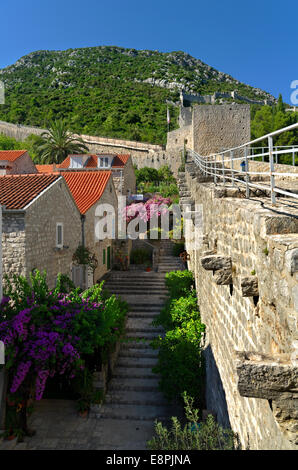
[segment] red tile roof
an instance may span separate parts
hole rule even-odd
[[[36,174],[32,175],[14,175],[0,176],[0,204],[6,206],[7,209],[23,209],[39,195],[44,190],[60,177],[60,175],[43,175]]]
[[[112,167],[121,167],[125,166],[125,165],[130,157],[130,155],[116,155],[116,156],[113,161]]]
[[[87,172],[81,171],[76,172],[63,172],[62,174],[69,188],[81,214],[85,214],[100,198],[102,195],[111,176],[112,172],[110,171]]]
[[[35,165],[38,172],[41,173],[53,173],[51,172],[55,171],[54,169],[54,164],[46,164],[38,165],[39,164]],[[60,165],[57,165],[56,163],[56,169],[58,169]]]
[[[28,151],[26,150],[3,150],[5,151],[0,151],[0,160],[13,162],[14,161]]]
[[[112,168],[119,168],[124,167],[130,157],[130,155],[115,155],[112,164]],[[98,155],[93,154],[89,154],[89,158],[85,167],[83,168],[97,168],[97,159],[100,154]],[[65,168],[63,169],[69,168],[70,162],[70,156],[68,156],[59,166],[61,168]],[[105,154],[103,155],[107,155],[109,154]]]

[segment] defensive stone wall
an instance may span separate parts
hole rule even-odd
[[[190,255],[189,267],[194,273],[200,311],[207,332],[204,350],[206,361],[206,390],[207,408],[216,412],[220,423],[231,426],[238,434],[243,447],[253,449],[297,449],[298,385],[298,227],[298,212],[294,205],[281,198],[273,208],[269,198],[254,198],[250,200],[234,197],[225,197],[221,186],[215,187],[213,183],[202,182],[190,172],[186,164],[186,182],[193,201],[202,206],[204,223],[203,227],[204,235],[201,246],[194,249],[186,238],[186,248]]]
[[[202,155],[207,155],[227,149],[250,141],[250,109],[249,105],[236,104],[230,105],[224,105],[196,106],[193,110],[193,150]]]
[[[113,139],[104,137],[81,135],[82,138],[88,147],[90,152],[117,154],[131,154],[132,158],[140,160],[139,164],[142,165],[143,158],[145,160],[147,159],[150,153],[152,160],[152,155],[163,150],[163,146],[140,142],[118,139]],[[39,135],[47,130],[31,126],[26,126],[0,121],[0,134],[2,133],[19,141],[23,141],[31,134]]]

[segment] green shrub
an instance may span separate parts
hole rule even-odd
[[[157,182],[159,181],[159,177],[158,170],[148,167],[143,167],[143,168],[136,170],[135,169],[136,180],[136,184],[138,185],[143,182],[150,182],[154,181]]]
[[[131,264],[144,264],[150,261],[151,261],[151,253],[149,250],[141,248],[137,248],[132,250],[130,256],[130,260]]]
[[[156,188],[156,192],[158,192],[160,193],[162,197],[170,197],[174,195],[179,195],[179,191],[178,187],[176,183],[172,183],[168,184],[162,184],[158,187]]]
[[[151,343],[154,348],[159,348],[158,361],[156,367],[153,368],[153,372],[160,374],[161,378],[159,384],[161,390],[165,395],[170,400],[179,398],[184,391],[195,399],[199,404],[201,400],[204,371],[203,362],[201,351],[201,341],[205,330],[205,326],[201,321],[195,291],[191,289],[193,285],[194,281],[192,273],[186,270],[184,271],[174,271],[166,274],[166,284],[169,290],[170,296],[165,305],[156,319],[153,323],[155,325],[162,325],[167,332],[164,338],[159,337]]]
[[[169,400],[177,399],[185,391],[199,402],[201,396],[204,372],[203,362],[201,352],[201,340],[205,327],[199,319],[193,319],[183,322],[183,326],[167,331],[165,338],[159,338],[152,343],[153,347],[159,348],[158,362],[156,366],[152,369],[154,373],[162,375],[159,383],[160,389]]]
[[[183,323],[193,318],[199,318],[199,311],[196,297],[195,293],[190,293],[189,295],[175,299],[169,299],[164,306],[159,314],[154,321],[154,325],[162,325],[167,331],[178,326],[182,326]]]
[[[181,271],[174,271],[167,273],[165,277],[166,279],[166,285],[169,291],[170,297],[175,298],[181,297],[187,293],[194,284],[194,280],[193,275],[190,271],[186,270]]]
[[[183,428],[177,417],[172,417],[172,425],[170,430],[163,426],[161,422],[155,423],[155,435],[147,444],[148,449],[153,450],[236,450],[240,448],[239,444],[238,437],[231,429],[224,429],[217,423],[212,415],[209,414],[205,422],[199,422],[199,410],[194,408],[193,400],[184,393],[185,411],[187,423]]]

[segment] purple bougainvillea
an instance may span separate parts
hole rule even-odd
[[[104,324],[104,304],[97,298],[94,302],[94,295],[86,299],[79,295],[67,294],[63,295],[50,292],[45,303],[36,303],[33,296],[27,298],[28,306],[20,311],[9,297],[3,297],[0,308],[0,339],[5,343],[6,359],[5,366],[10,376],[10,393],[15,393],[26,382],[35,387],[35,396],[38,401],[42,398],[48,377],[52,377],[56,374],[60,375],[67,374],[71,378],[75,377],[77,371],[84,367],[84,362],[81,356],[85,353],[91,353],[104,341],[99,333],[108,335],[113,333],[115,324]]]

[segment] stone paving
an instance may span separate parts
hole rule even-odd
[[[167,423],[172,415],[181,415],[181,410],[167,403],[162,394],[158,389],[158,377],[151,371],[157,360],[157,351],[151,349],[149,341],[163,333],[161,329],[152,326],[152,321],[163,305],[167,294],[164,277],[166,271],[183,268],[179,259],[171,256],[169,242],[163,242],[164,251],[160,261],[159,272],[112,272],[105,286],[112,292],[127,300],[130,306],[127,325],[127,336],[131,340],[122,344],[114,373],[109,386],[104,405],[96,412],[90,412],[89,417],[83,418],[78,415],[73,401],[63,400],[42,400],[36,403],[35,409],[29,420],[29,427],[36,430],[36,436],[29,438],[25,438],[25,442],[7,441],[0,442],[0,449],[30,450],[65,449],[119,450],[146,449],[146,442],[154,435],[154,422],[157,418]]]

